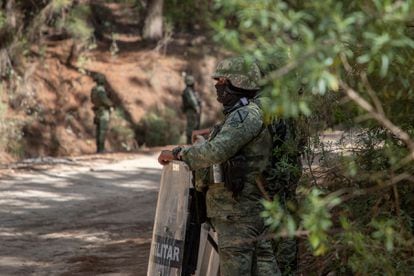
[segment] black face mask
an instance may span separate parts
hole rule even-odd
[[[227,84],[216,84],[215,87],[216,88],[217,100],[218,102],[223,103],[225,102],[225,98],[227,94],[226,89]]]
[[[227,84],[217,84],[215,85],[217,96],[217,101],[223,104],[224,107],[232,106],[240,99],[241,95],[234,94],[229,88],[229,85]]]

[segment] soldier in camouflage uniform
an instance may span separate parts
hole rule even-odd
[[[201,102],[200,98],[198,94],[194,89],[194,77],[190,75],[185,75],[185,81],[186,87],[183,92],[182,97],[182,104],[183,102],[182,109],[186,115],[187,123],[186,131],[187,145],[192,143],[191,139],[193,130],[199,129],[200,125],[201,106]]]
[[[220,62],[213,77],[216,81],[217,100],[224,105],[225,120],[213,128],[208,140],[186,148],[176,148],[172,151],[163,151],[158,158],[159,162],[164,165],[173,160],[183,160],[191,169],[196,171],[196,188],[200,190],[207,190],[206,195],[207,215],[218,236],[221,275],[227,276],[252,275],[280,275],[270,241],[264,237],[268,229],[260,215],[263,209],[261,202],[263,195],[256,184],[256,180],[269,163],[271,151],[271,139],[270,134],[263,125],[263,112],[253,99],[259,90],[259,83],[260,73],[257,65],[247,63],[241,58],[230,58]]]
[[[110,116],[110,112],[113,105],[112,101],[108,97],[105,87],[105,77],[101,74],[97,74],[93,77],[97,85],[91,89],[91,100],[93,105],[94,117],[94,123],[96,126],[96,142],[97,152],[100,153],[104,152],[105,142],[105,138],[109,123]]]

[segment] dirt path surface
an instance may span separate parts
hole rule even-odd
[[[156,161],[157,152],[143,154],[114,154],[94,155],[72,159],[54,159],[32,160],[7,168],[0,169],[0,275],[146,275],[146,271],[161,170],[161,166]]]

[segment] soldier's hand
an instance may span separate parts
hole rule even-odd
[[[193,135],[192,139],[192,143],[194,144],[198,144],[203,142],[207,140],[201,135]]]
[[[203,142],[205,141],[207,136],[209,135],[210,131],[210,129],[202,129],[200,130],[196,130],[192,131],[192,143]]]
[[[158,162],[162,165],[166,165],[170,163],[171,161],[175,159],[173,154],[172,151],[168,150],[163,150],[160,154],[158,158]]]

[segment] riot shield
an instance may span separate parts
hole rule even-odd
[[[173,161],[163,168],[154,224],[152,241],[147,276],[180,276],[182,272],[182,265],[184,252],[184,242],[188,217],[189,191],[192,184],[192,174],[188,167],[185,163],[178,161]]]
[[[211,228],[208,223],[203,223],[201,226],[200,238],[198,254],[198,259],[197,268],[195,276],[219,276],[219,258],[217,244],[217,234]]]

